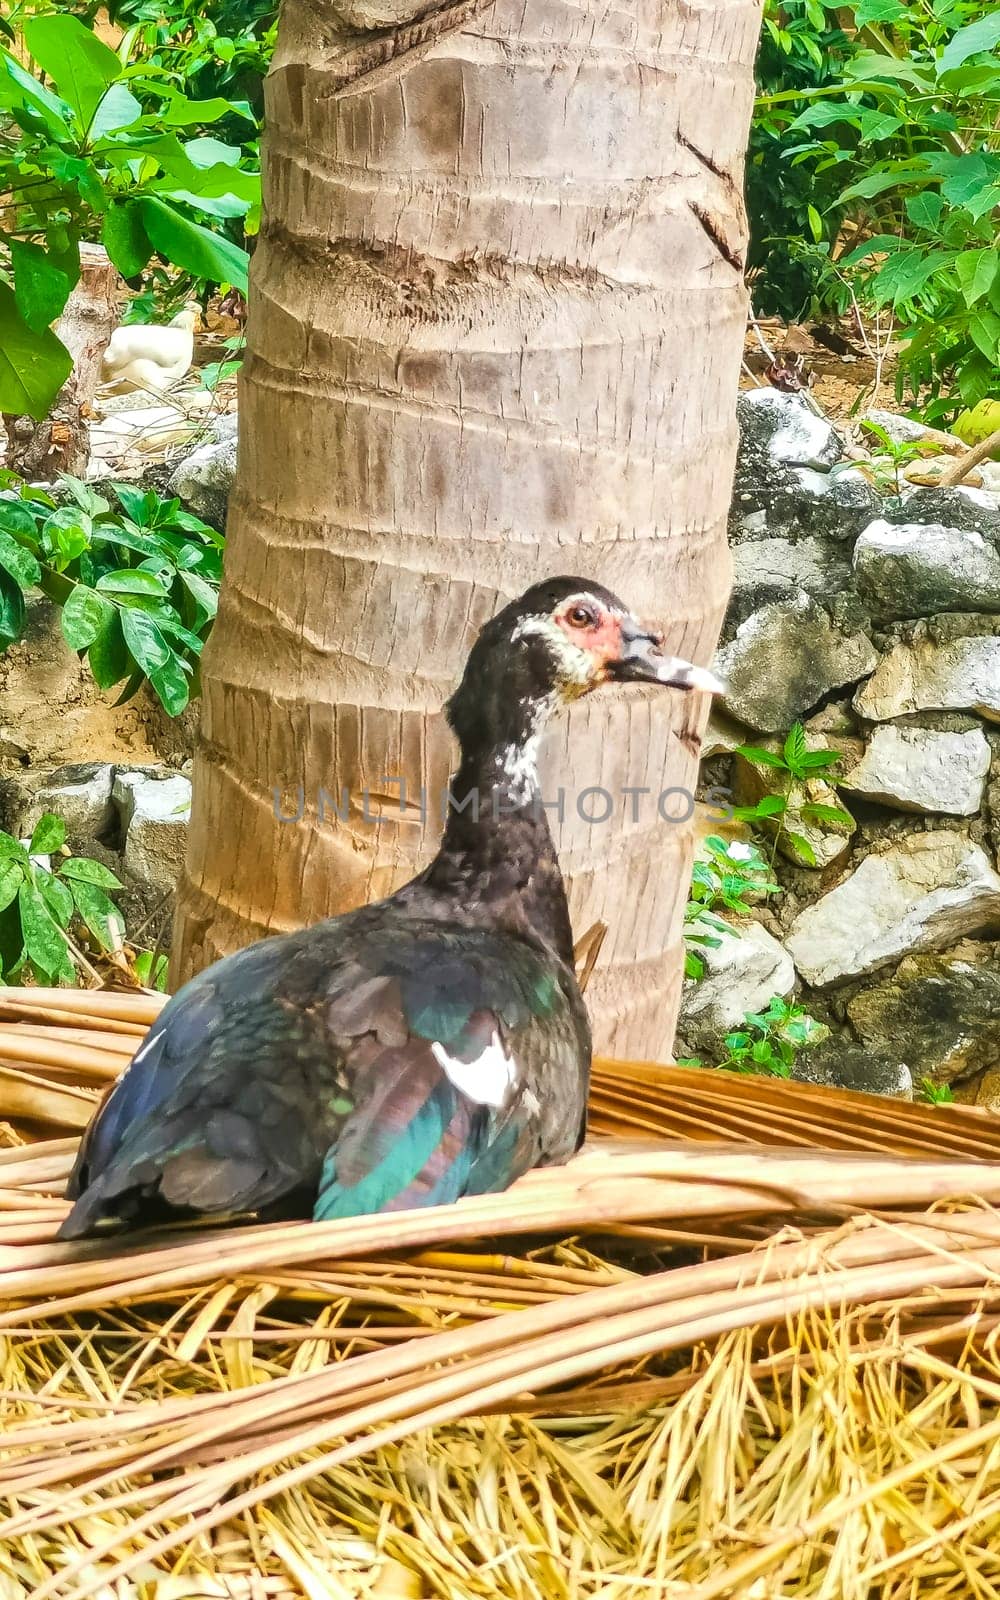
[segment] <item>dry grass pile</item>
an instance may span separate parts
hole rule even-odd
[[[440,1210],[347,1222],[164,1232],[115,1247],[51,1243],[76,1137],[101,1089],[122,1069],[160,1003],[156,996],[0,990],[0,999],[0,1401],[0,1597],[180,1596],[509,1597],[513,1600],[778,1600],[1000,1595],[1000,1122],[970,1110],[886,1103],[773,1081],[623,1063],[599,1063],[592,1101],[593,1146],[566,1168],[532,1174],[506,1193]]]

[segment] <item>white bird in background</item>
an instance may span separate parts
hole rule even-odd
[[[192,302],[185,305],[167,326],[134,324],[119,326],[113,333],[102,359],[101,382],[122,393],[137,389],[163,392],[186,375],[191,366],[194,352],[194,330],[200,314],[198,305]]]

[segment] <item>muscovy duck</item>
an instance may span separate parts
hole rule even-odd
[[[482,628],[447,712],[462,751],[441,847],[431,866],[389,898],[289,935],[268,939],[219,961],[186,984],[170,1001],[94,1117],[83,1139],[67,1193],[76,1202],[58,1233],[62,1240],[181,1218],[312,1216],[320,1220],[450,1202],[463,1195],[502,1190],[531,1166],[564,1162],[583,1142],[591,1031],[572,965],[573,943],[565,891],[538,787],[534,756],[549,713],[610,679],[714,692],[720,687],[709,672],[664,653],[660,635],[641,624],[611,592],[582,578],[561,578],[536,584]]]

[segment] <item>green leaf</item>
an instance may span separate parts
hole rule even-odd
[[[113,872],[101,863],[88,857],[73,856],[61,863],[59,871],[63,878],[86,882],[107,889],[121,889],[122,885]]]
[[[772,816],[778,816],[783,814],[787,808],[787,797],[779,795],[766,795],[759,800],[753,810],[758,817],[766,818]]]
[[[157,577],[147,571],[126,568],[107,573],[97,580],[97,589],[103,593],[149,595],[159,598],[167,598],[168,591]]]
[[[807,219],[814,241],[818,243],[823,237],[823,224],[819,211],[810,203],[807,207]]]
[[[76,583],[62,608],[61,625],[64,638],[72,649],[79,651],[88,649],[93,644],[113,613],[113,605],[83,583]]]
[[[34,333],[20,315],[13,291],[0,284],[0,411],[18,414],[26,413],[39,421],[47,415],[53,400],[72,369],[72,360],[67,350],[50,330]]]
[[[125,927],[121,914],[101,887],[80,879],[73,879],[70,883],[70,891],[79,913],[86,925],[102,947],[107,950],[113,949],[124,935]]]
[[[131,668],[131,659],[123,636],[120,614],[116,608],[109,607],[111,613],[90,646],[87,659],[95,681],[102,690],[107,690],[128,676]]]
[[[974,344],[989,361],[996,363],[1000,354],[1000,316],[989,310],[972,313],[968,320],[967,330]]]
[[[800,814],[804,820],[819,823],[848,826],[852,826],[854,820],[846,810],[835,806],[809,802],[802,806]]]
[[[21,545],[4,529],[0,527],[0,566],[25,590],[39,583],[41,576],[41,567],[32,553]]]
[[[166,665],[173,653],[155,623],[143,611],[132,608],[122,608],[121,621],[125,641],[134,659],[145,675],[149,676]]]
[[[995,159],[980,152],[972,152],[964,155],[937,160],[934,164],[942,173],[941,194],[949,203],[972,210],[983,194],[988,194],[1000,175],[1000,167]]]
[[[1000,12],[996,11],[958,30],[947,43],[937,63],[937,70],[939,75],[952,71],[972,56],[992,50],[1000,43]]]
[[[807,752],[804,729],[800,723],[794,723],[784,741],[783,753],[786,764],[794,772],[801,764],[802,758]]]
[[[70,278],[51,259],[47,251],[35,244],[11,237],[9,247],[14,275],[15,303],[25,324],[35,333],[42,333],[62,312],[70,291]]]
[[[58,139],[71,137],[72,131],[72,112],[70,106],[24,69],[7,51],[3,49],[0,53],[0,61],[6,76],[0,75],[0,103],[6,106],[23,105],[35,112],[43,121],[53,136]]]
[[[944,208],[944,201],[941,195],[935,191],[930,190],[908,197],[905,201],[905,212],[915,226],[934,231],[940,226],[942,212]]]
[[[29,854],[34,855],[42,854],[48,855],[60,849],[65,842],[66,830],[64,822],[53,813],[45,813],[39,820],[32,833],[29,848]]]
[[[24,869],[20,863],[11,859],[0,859],[0,911],[4,910],[16,899],[21,883],[24,878]]]
[[[970,307],[989,291],[996,277],[998,268],[998,256],[993,248],[963,251],[955,259],[954,266],[966,305]]]
[[[882,264],[874,280],[875,296],[878,304],[885,304],[890,301],[895,305],[912,298],[942,267],[950,265],[951,257],[948,251],[912,249],[901,251]]]
[[[180,580],[195,601],[198,611],[198,626],[216,615],[219,597],[217,587],[209,583],[195,572],[182,570],[179,574]]]
[[[185,218],[171,206],[152,196],[143,196],[139,202],[146,231],[153,245],[167,261],[190,272],[196,277],[216,282],[228,282],[246,294],[248,261],[247,253],[226,239]]]
[[[189,681],[177,656],[172,654],[164,666],[149,673],[149,681],[169,716],[178,716],[186,707],[190,698],[190,688]]]
[[[133,278],[146,266],[152,251],[152,246],[142,222],[141,208],[135,200],[109,206],[102,220],[102,242],[109,257],[124,278]]]
[[[50,872],[44,871],[36,871],[36,885],[57,924],[63,928],[67,928],[73,916],[74,904],[69,888]]]
[[[873,22],[893,22],[907,14],[907,9],[901,0],[860,0],[854,14],[854,20],[857,28]]]
[[[26,18],[23,24],[24,39],[33,58],[50,78],[76,114],[81,129],[86,132],[106,89],[122,75],[122,65],[114,51],[104,44],[73,15],[61,14]]]
[[[8,573],[4,567],[0,566],[0,653],[20,638],[24,625],[26,612],[23,592],[19,583]]]
[[[47,975],[64,974],[69,965],[65,941],[59,931],[40,893],[33,883],[25,879],[19,887],[18,901],[25,948],[31,962]]]
[[[257,121],[247,102],[232,102],[220,97],[201,100],[192,99],[168,92],[157,113],[159,120],[166,125],[181,126],[194,124],[205,125],[215,122],[230,114],[235,114],[252,123]]]
[[[91,122],[89,130],[89,139],[93,142],[107,135],[132,126],[142,117],[142,107],[123,82],[116,82],[111,85],[103,95]]]
[[[754,764],[761,764],[781,770],[787,770],[786,763],[783,756],[760,747],[748,746],[738,746],[735,751]]]

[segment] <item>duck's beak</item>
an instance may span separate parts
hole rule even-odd
[[[662,637],[632,620],[625,620],[621,627],[621,652],[618,658],[609,663],[609,675],[617,681],[654,683],[685,690],[696,690],[713,695],[725,694],[725,685],[710,671],[678,657],[664,654]]]

